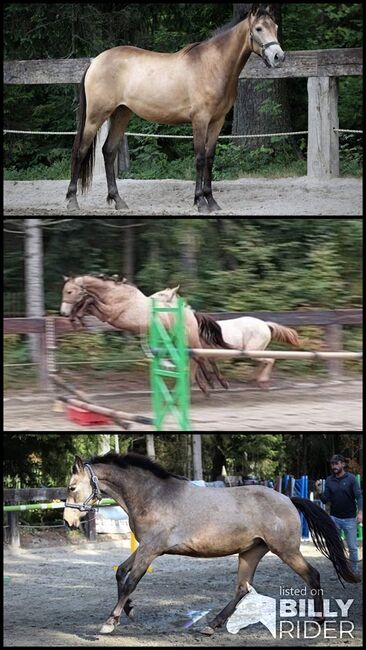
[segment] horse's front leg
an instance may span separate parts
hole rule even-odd
[[[203,184],[206,155],[205,148],[208,124],[207,126],[207,115],[197,115],[192,121],[196,170],[196,182],[194,199],[194,203],[197,207],[199,212],[208,213],[209,211],[208,205],[203,192]]]
[[[116,574],[117,585],[118,591],[118,599],[120,599],[122,595],[122,591],[124,583],[128,575],[132,568],[136,553],[136,550],[129,558],[118,567]],[[124,610],[127,616],[132,620],[134,620],[134,609],[131,600],[128,598],[124,606]]]
[[[217,121],[209,124],[206,145],[206,152],[204,173],[203,194],[207,202],[209,212],[222,210],[213,197],[212,192],[212,172],[216,146],[218,137],[225,119],[225,115]]]
[[[118,601],[107,620],[103,625],[100,631],[101,634],[108,634],[113,632],[115,628],[119,625],[119,621],[122,611],[130,601],[129,596],[134,590],[141,579],[145,574],[149,566],[155,558],[162,554],[163,550],[161,549],[158,550],[150,544],[148,549],[144,543],[140,543],[138,549],[136,550],[132,566],[119,591],[119,596]]]

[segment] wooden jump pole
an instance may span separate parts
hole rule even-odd
[[[149,417],[137,415],[122,411],[116,410],[86,402],[70,397],[58,396],[57,400],[58,399],[64,402],[85,410],[97,413],[108,416],[114,419],[116,418],[133,422],[144,424],[153,425],[154,423],[153,419]]]
[[[109,408],[97,405],[91,402],[88,396],[82,391],[75,388],[74,385],[66,381],[58,375],[54,373],[50,375],[51,380],[58,386],[64,388],[75,395],[78,399],[73,397],[57,395],[57,400],[64,402],[91,412],[98,413],[110,417],[117,425],[126,430],[129,429],[129,422],[136,422],[142,424],[146,424],[153,425],[155,421],[151,418]]]
[[[189,348],[188,352],[190,356],[212,357],[231,358],[243,357],[244,358],[262,358],[285,359],[361,359],[364,353],[360,352],[306,352],[278,351],[252,351],[248,352],[239,350],[207,349],[201,349]],[[159,353],[160,349],[152,348],[151,351],[154,355]]]

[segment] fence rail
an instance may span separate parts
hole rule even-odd
[[[63,502],[49,503],[53,498],[62,501],[66,501],[67,488],[7,488],[3,490],[3,498],[5,503],[3,510],[7,519],[8,532],[8,541],[12,549],[16,549],[20,547],[20,522],[19,518],[20,512],[27,511],[58,509],[62,509],[66,506]],[[88,541],[96,541],[96,535],[95,511],[88,511],[85,518],[86,526],[85,530]],[[100,506],[118,505],[113,499],[105,498],[98,502]],[[33,504],[24,503],[32,500],[38,502]],[[45,503],[38,503],[42,500],[48,501]]]
[[[301,327],[312,325],[318,326],[324,329],[324,343],[328,349],[341,352],[343,347],[343,326],[354,326],[361,325],[363,321],[363,309],[351,309],[349,310],[312,310],[289,312],[270,312],[266,311],[236,312],[215,312],[206,314],[218,320],[223,320],[247,316],[251,316],[266,321],[274,321],[288,326]],[[49,369],[55,362],[55,351],[47,343],[46,323],[54,329],[56,343],[59,336],[68,333],[79,334],[73,328],[68,318],[60,317],[49,317],[45,318],[4,318],[4,334],[23,334],[34,333],[39,334],[41,341],[41,355],[38,369],[39,387],[46,390],[50,388]],[[114,327],[91,316],[84,317],[85,327],[81,333],[86,334],[99,333],[105,331],[119,331]],[[330,379],[338,380],[343,374],[343,358],[327,358],[326,363]]]

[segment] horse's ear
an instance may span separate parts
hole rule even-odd
[[[265,11],[268,12],[273,18],[275,15],[275,8],[274,4],[267,4],[265,7]]]
[[[177,287],[173,288],[172,291],[174,294],[177,294],[180,288],[180,285],[177,285]]]
[[[72,470],[73,473],[76,474],[81,473],[83,470],[84,472],[84,464],[82,460],[79,456],[76,455]]]
[[[257,12],[260,6],[260,4],[252,4],[252,6],[250,12],[251,15],[255,15]]]
[[[68,276],[63,275],[63,279],[65,283],[66,282],[70,279]]]

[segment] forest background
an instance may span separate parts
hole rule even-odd
[[[192,444],[199,442],[199,463],[202,467],[204,480],[213,481],[220,478],[224,466],[228,475],[246,477],[251,475],[262,480],[274,479],[278,475],[288,473],[298,477],[303,474],[308,474],[310,479],[324,478],[330,474],[329,459],[335,453],[342,453],[347,460],[347,468],[354,473],[362,472],[362,436],[358,434],[242,434],[238,433],[190,434],[57,434],[8,434],[3,435],[4,451],[4,478],[6,487],[36,487],[41,485],[49,487],[59,487],[66,484],[76,453],[84,459],[118,448],[119,453],[133,452],[151,456],[168,470],[194,479],[194,470],[192,460]]]
[[[39,281],[44,289],[45,315],[59,315],[63,275],[95,273],[118,274],[126,277],[147,295],[164,288],[180,285],[180,293],[194,309],[206,312],[282,311],[361,308],[362,304],[362,219],[224,218],[192,219],[134,218],[100,219],[44,219],[37,220],[5,219],[4,292],[4,310],[6,316],[24,316],[28,305],[37,299],[31,295],[35,286],[33,277],[29,277],[26,286],[25,257],[25,240],[30,238],[29,221],[40,221],[42,250],[30,251],[29,255],[44,256],[40,267],[43,274]],[[147,371],[140,344],[136,337],[120,332],[64,335],[58,339],[58,362],[89,362],[84,366],[70,366],[85,376],[90,371],[94,376],[110,378],[120,371],[130,373],[140,368],[145,379]],[[24,335],[6,335],[4,350],[6,363],[25,363],[30,360],[30,351]],[[276,363],[276,371],[304,376],[327,373],[325,364],[315,364],[311,361],[283,361]],[[323,329],[313,326],[299,328],[305,349],[324,350]],[[362,350],[362,329],[358,326],[344,326],[344,350]],[[7,386],[34,379],[33,366],[15,370],[11,366],[5,370],[5,382]],[[243,379],[251,369],[251,360],[229,366],[232,372]],[[345,363],[347,371],[359,373],[361,366],[357,360]],[[280,344],[271,344],[271,348],[281,348]]]
[[[188,43],[204,40],[218,27],[231,20],[232,16],[248,8],[250,4],[208,3],[4,3],[4,60],[95,57],[104,50],[117,45],[136,45],[143,48],[165,52],[177,51]],[[284,3],[276,5],[280,19],[281,41],[284,50],[306,50],[361,47],[362,37],[362,3]],[[216,179],[237,178],[247,175],[272,176],[306,175],[306,135],[287,138],[271,138],[257,142],[219,141],[214,172]],[[76,126],[77,86],[61,85],[5,86],[4,113],[5,128],[38,131],[74,131]],[[239,115],[245,114],[244,105],[228,114],[222,134],[250,132],[250,124],[260,115],[260,133],[307,129],[307,78],[287,79],[281,91],[287,94],[283,104],[271,92],[273,81],[255,80],[255,92],[259,94],[254,102],[250,90],[252,107],[246,115],[246,123],[237,124]],[[23,136],[7,134],[4,141],[5,180],[68,179],[72,136]],[[130,166],[128,170],[120,173],[120,177],[194,179],[192,141],[138,138],[129,137]],[[362,122],[362,79],[358,77],[341,77],[339,81],[339,108],[340,128],[360,129]],[[343,134],[340,139],[340,162],[342,174],[359,176],[362,172],[362,136],[358,134]],[[130,132],[191,134],[191,125],[161,126],[133,117],[128,126]]]

